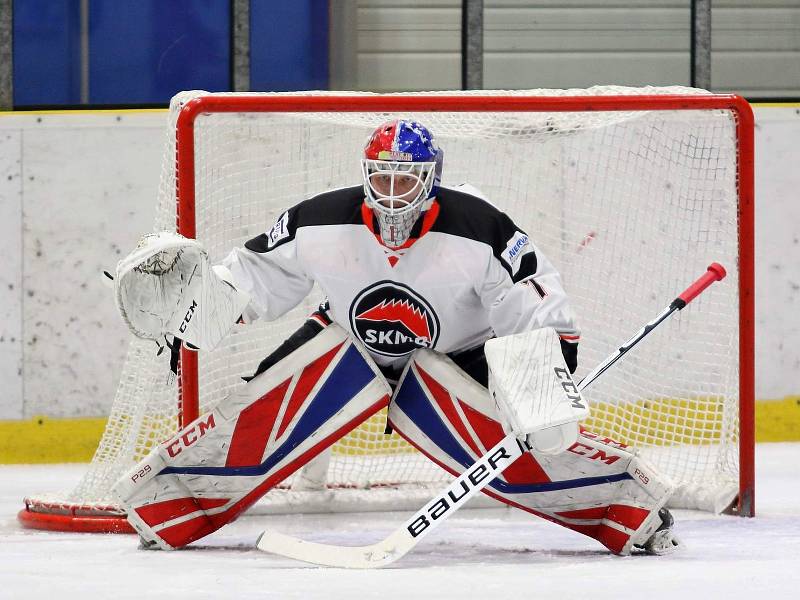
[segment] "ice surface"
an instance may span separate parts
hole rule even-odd
[[[15,520],[24,494],[68,487],[81,475],[85,465],[0,466],[0,599],[46,598],[52,600],[195,598],[402,599],[430,598],[529,599],[711,600],[800,598],[800,443],[796,444],[761,444],[757,449],[756,519],[747,519],[683,511],[676,511],[677,529],[685,544],[685,551],[668,557],[615,557],[590,539],[512,509],[484,509],[459,512],[408,555],[390,567],[374,571],[353,571],[315,567],[254,550],[257,536],[265,526],[319,542],[360,545],[378,541],[406,520],[408,513],[385,513],[246,517],[184,550],[173,552],[138,551],[135,536],[49,533],[22,529]]]

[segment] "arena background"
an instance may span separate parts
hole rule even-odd
[[[119,3],[108,0],[0,0],[0,109],[0,190],[0,364],[0,463],[85,461],[91,458],[113,398],[126,347],[127,334],[100,275],[133,247],[140,234],[152,227],[168,98],[183,89],[272,91],[314,89],[393,91],[465,88],[465,56],[461,0],[418,0],[399,4],[386,0],[298,0],[286,2],[207,0]],[[701,3],[686,0],[655,3],[631,0],[485,1],[478,77],[484,89],[565,88],[598,85],[702,85],[712,91],[741,93],[756,106],[756,383],[758,441],[800,440],[800,219],[798,153],[800,142],[800,6],[796,0],[714,1],[704,83],[696,70],[698,32],[690,27]]]

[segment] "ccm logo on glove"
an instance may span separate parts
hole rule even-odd
[[[197,302],[193,300],[191,305],[188,310],[180,326],[179,327],[179,331],[184,334],[189,323],[194,315],[194,312],[197,306]]]

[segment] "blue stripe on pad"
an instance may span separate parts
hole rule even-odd
[[[242,467],[208,467],[194,466],[165,468],[157,475],[178,474],[229,476],[258,476],[266,474],[279,462],[294,451],[297,447],[339,411],[375,378],[375,374],[355,347],[351,345],[347,350],[301,417],[287,439],[260,464]]]

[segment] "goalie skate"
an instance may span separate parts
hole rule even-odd
[[[635,544],[635,548],[643,551],[643,553],[650,555],[662,555],[671,554],[683,546],[681,542],[676,536],[673,529],[674,519],[667,508],[661,508],[657,514],[661,519],[661,524],[657,529],[641,546]]]

